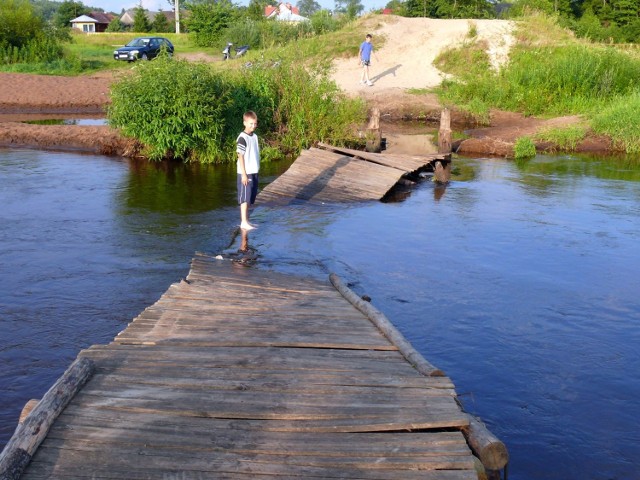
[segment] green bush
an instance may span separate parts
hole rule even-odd
[[[224,111],[229,98],[229,86],[218,77],[212,75],[207,67],[201,64],[193,64],[183,61],[173,61],[162,55],[153,61],[136,64],[135,72],[114,84],[111,91],[112,102],[108,110],[109,123],[121,129],[124,135],[139,139],[147,148],[146,154],[152,159],[161,159],[168,156],[193,160],[211,160],[223,156]]]
[[[534,157],[536,154],[536,148],[534,143],[530,137],[524,137],[517,138],[514,148],[514,155],[515,159],[524,159]]]
[[[364,103],[346,98],[323,72],[308,72],[302,65],[265,63],[253,65],[249,68],[224,70],[216,73],[204,64],[194,64],[161,57],[153,61],[137,64],[133,73],[123,78],[112,87],[112,103],[108,110],[109,124],[120,128],[125,135],[136,138],[147,147],[146,154],[151,159],[172,158],[209,163],[235,160],[235,139],[242,129],[242,114],[249,109],[255,111],[259,118],[259,134],[263,143],[263,157],[265,161],[297,154],[302,149],[319,140],[342,144],[355,141],[353,126],[365,120]]]

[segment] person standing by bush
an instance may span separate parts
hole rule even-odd
[[[369,74],[369,69],[371,57],[374,49],[372,42],[372,34],[367,34],[364,41],[361,45],[359,51],[359,64],[363,65],[363,70],[360,82],[361,84],[365,84],[372,87],[373,83],[370,81]],[[376,60],[378,60],[377,55],[376,56]]]
[[[236,151],[238,155],[237,170],[237,174],[238,202],[240,206],[241,218],[240,228],[244,230],[250,230],[256,227],[249,223],[249,208],[255,201],[258,191],[258,175],[260,163],[260,154],[258,138],[254,132],[257,127],[258,120],[256,113],[252,111],[246,111],[243,116],[243,121],[244,129],[237,138],[237,144]]]

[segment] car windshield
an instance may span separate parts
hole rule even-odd
[[[130,42],[125,46],[130,47],[142,47],[148,45],[150,40],[147,38],[136,38]]]

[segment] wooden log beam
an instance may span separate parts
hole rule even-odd
[[[0,455],[0,480],[12,480],[19,479],[40,444],[46,436],[52,424],[69,402],[88,380],[92,375],[95,369],[94,362],[86,358],[78,358],[71,365],[46,393],[36,406],[26,417],[23,422],[19,424],[10,440]]]
[[[505,444],[501,441],[487,429],[486,425],[473,416],[469,414],[469,427],[462,427],[463,433],[467,439],[469,445],[474,453],[481,461],[487,470],[492,471],[498,471],[505,468],[509,460],[509,455]]]
[[[438,153],[451,153],[452,149],[452,132],[450,126],[451,118],[450,111],[446,108],[441,111],[441,116],[439,132],[438,137]]]
[[[428,362],[404,337],[387,318],[385,315],[374,307],[368,302],[363,300],[345,284],[342,281],[334,272],[330,276],[330,281],[334,286],[342,295],[346,299],[373,322],[379,329],[398,349],[403,356],[421,373],[427,376],[444,376],[443,370],[438,369]]]

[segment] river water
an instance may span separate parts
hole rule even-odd
[[[403,202],[314,207],[302,205],[283,207],[257,206],[252,219],[260,227],[249,235],[249,244],[259,256],[255,266],[323,278],[334,271],[387,315],[420,352],[453,380],[466,410],[481,417],[510,450],[509,479],[640,479],[640,222],[640,163],[632,160],[540,155],[527,163],[493,159],[455,159],[453,181],[445,189],[425,180]],[[187,273],[195,250],[214,254],[238,250],[234,169],[226,167],[140,163],[117,158],[19,149],[0,152],[0,448],[12,434],[21,408],[31,398],[40,398],[81,350],[95,343],[108,343],[127,323]],[[287,164],[273,164],[262,169],[265,184],[286,168]]]

